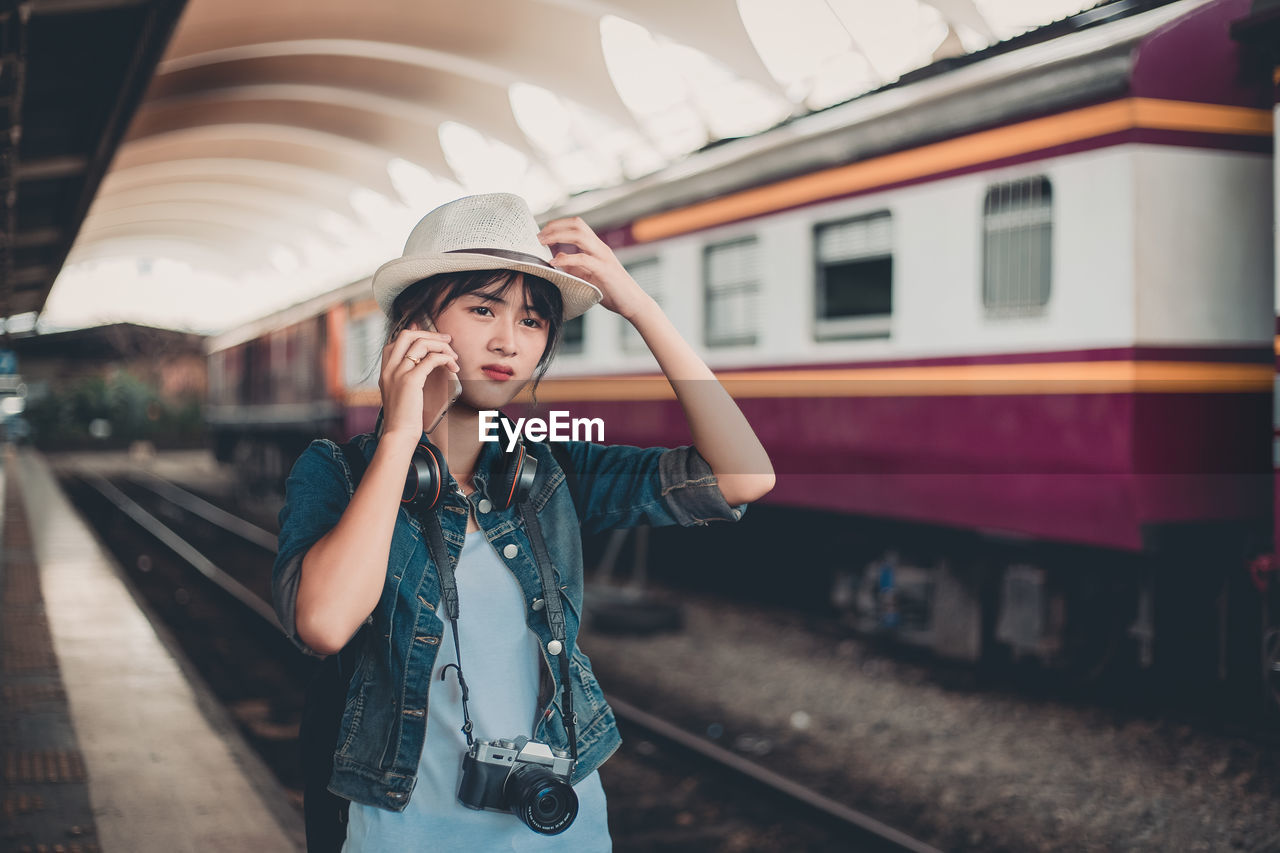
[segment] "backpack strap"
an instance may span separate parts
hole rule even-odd
[[[584,520],[584,515],[579,490],[579,483],[576,471],[562,442],[554,441],[547,441],[546,443],[553,457],[562,470],[574,504],[580,526]]]

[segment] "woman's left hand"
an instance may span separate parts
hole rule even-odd
[[[607,309],[629,318],[652,298],[637,284],[611,250],[580,217],[551,220],[538,234],[539,241],[552,248],[554,254],[551,263],[555,268],[583,279],[599,288],[602,293],[601,304]],[[576,253],[555,250],[562,248],[556,244],[566,244],[577,249]]]

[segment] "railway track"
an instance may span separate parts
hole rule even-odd
[[[721,747],[674,724],[616,697],[611,697],[609,702],[617,717],[655,737],[665,740],[722,768],[728,769],[754,781],[773,793],[793,800],[800,805],[847,827],[852,841],[859,832],[865,833],[861,849],[908,851],[915,853],[939,853],[938,849],[806,786]]]
[[[276,536],[217,505],[152,474],[139,471],[118,482],[94,473],[81,473],[64,484],[122,563],[135,568],[161,617],[172,626],[192,627],[179,638],[215,692],[230,704],[252,744],[259,749],[300,806],[301,775],[296,760],[296,726],[306,679],[314,662],[303,658],[286,641],[267,597]],[[669,850],[709,850],[717,839],[736,837],[739,844],[752,830],[745,825],[763,815],[770,826],[759,831],[760,850],[844,850],[937,852],[933,847],[779,773],[763,767],[613,695],[609,702],[630,737],[612,764],[629,760],[660,764],[656,786],[652,774],[620,768],[619,778],[642,779],[650,799],[668,785],[673,801],[656,810],[674,821],[672,827],[653,826],[651,817],[633,831],[611,814],[616,850],[643,850],[656,843]],[[219,684],[218,673],[237,670],[240,660],[212,660],[208,645],[219,646],[223,657],[246,655],[244,643],[226,642],[228,632],[252,636],[259,662],[272,661],[282,678],[254,679],[237,690]],[[726,799],[729,803],[691,803],[688,779],[710,773],[723,782],[700,786],[696,797]],[[627,803],[630,792],[619,790],[608,765],[605,771],[612,797]],[[200,610],[200,618],[189,619],[192,609]]]

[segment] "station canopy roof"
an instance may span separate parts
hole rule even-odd
[[[939,59],[969,53],[1094,5],[1094,0],[374,0],[189,0],[89,210],[45,309],[52,328],[131,319],[214,331],[361,277],[401,251],[407,233],[424,212],[449,199],[474,192],[515,191],[528,198],[536,213],[571,202],[572,195],[650,174],[711,143],[750,134],[879,88]]]

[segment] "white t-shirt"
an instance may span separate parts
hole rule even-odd
[[[570,851],[588,853],[611,850],[604,791],[595,771],[574,786],[580,806],[574,823],[560,835],[548,836],[533,831],[513,814],[469,809],[457,800],[462,757],[466,751],[460,689],[455,669],[440,680],[442,668],[456,662],[451,625],[443,612],[444,625],[429,692],[426,735],[414,789],[405,810],[399,813],[351,802],[347,838],[341,853],[410,853],[416,851]],[[468,533],[456,570],[459,601],[459,636],[465,677],[470,691],[468,704],[476,739],[531,737],[538,708],[539,667],[544,666],[536,635],[525,626],[525,601],[518,582],[480,531]]]

